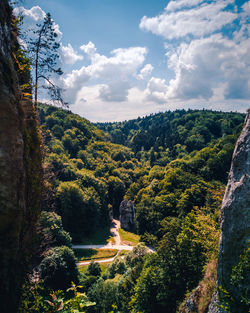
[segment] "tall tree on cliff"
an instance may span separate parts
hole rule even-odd
[[[41,87],[47,89],[53,102],[57,102],[63,105],[65,104],[62,97],[62,89],[56,85],[53,79],[53,76],[58,75],[62,75],[63,73],[60,67],[58,67],[58,63],[59,55],[58,50],[60,46],[58,42],[58,35],[55,29],[54,22],[51,17],[50,13],[47,13],[42,24],[37,24],[37,29],[33,31],[33,35],[29,42],[29,51],[31,55],[32,64],[34,69],[34,95],[35,105],[37,105],[38,97],[38,88]],[[40,80],[46,81],[40,87]]]

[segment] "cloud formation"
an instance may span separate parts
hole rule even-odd
[[[72,104],[72,110],[95,121],[120,120],[132,118],[166,109],[187,108],[203,108],[244,111],[249,106],[250,94],[250,1],[245,0],[239,6],[236,0],[220,0],[214,1],[206,0],[171,0],[163,11],[154,17],[143,16],[138,27],[142,30],[157,35],[165,49],[161,59],[153,59],[151,53],[154,47],[146,47],[142,46],[113,49],[110,53],[101,54],[92,41],[80,46],[78,50],[73,48],[71,44],[61,45],[61,58],[64,63],[69,65],[65,74],[58,82],[65,90],[65,100]],[[45,13],[40,7],[36,6],[29,10],[22,8],[15,9],[17,13],[22,11],[25,18],[26,25],[32,27],[44,18]],[[61,40],[62,34],[57,23],[56,28]]]
[[[167,82],[163,79],[152,77],[149,81],[145,92],[147,100],[164,104],[174,101],[201,100],[210,101],[239,99],[238,100],[250,99],[250,56],[249,24],[246,22],[249,21],[250,1],[246,2],[239,11],[241,13],[227,12],[228,5],[235,2],[231,0],[221,0],[207,3],[206,1],[192,0],[193,1],[182,0],[180,1],[170,1],[164,12],[156,17],[151,18],[143,17],[140,24],[140,27],[162,36],[168,41],[165,44],[168,69],[173,71],[174,77]],[[239,26],[238,30],[233,31],[232,33],[223,31],[222,27],[237,19]],[[172,38],[179,39],[183,37],[182,41],[176,42],[174,47],[171,43]]]
[[[139,80],[143,80],[147,78],[152,72],[154,68],[151,64],[146,64],[141,70],[139,74],[138,73],[137,77]]]
[[[67,64],[71,64],[72,65],[76,62],[83,59],[83,57],[82,55],[78,55],[71,45],[69,42],[67,46],[61,46],[62,53],[62,57],[63,61]]]
[[[101,88],[99,88],[99,97],[103,100],[110,102],[116,101],[121,102],[126,100],[130,86],[130,82],[133,76],[136,76],[138,71],[144,63],[147,52],[147,49],[143,47],[137,47],[121,48],[112,50],[109,57],[98,53],[95,45],[91,42],[79,48],[86,54],[90,61],[90,65],[86,66],[82,66],[79,70],[74,70],[64,78],[64,87],[67,89],[74,89],[75,93],[71,94],[76,96],[77,90],[80,90],[84,84],[90,81],[98,80],[99,84],[102,83]],[[148,67],[143,71],[149,71]]]
[[[190,1],[183,0],[181,1],[171,1],[168,5],[163,13],[155,17],[149,18],[145,16],[142,19],[139,25],[141,29],[149,31],[157,35],[160,35],[169,40],[180,38],[190,35],[197,37],[207,35],[219,30],[224,26],[232,22],[237,18],[237,14],[231,11],[224,10],[235,1],[231,0],[219,0],[208,3],[205,1],[194,0]],[[196,4],[202,4],[198,6],[193,6]]]

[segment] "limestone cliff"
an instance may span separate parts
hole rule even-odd
[[[40,140],[35,113],[31,100],[21,101],[22,95],[19,88],[20,82],[26,80],[28,76],[18,72],[18,68],[19,64],[16,56],[19,48],[15,31],[12,26],[12,12],[7,0],[1,0],[0,3],[0,313],[6,313],[16,312],[18,304],[21,285],[23,282],[32,251],[32,241],[34,238],[34,231],[40,207],[41,175],[42,173],[41,166]]]
[[[237,142],[233,155],[231,167],[228,182],[221,209],[221,234],[219,250],[218,267],[218,286],[220,286],[231,294],[235,300],[240,299],[240,290],[239,286],[233,286],[230,280],[231,280],[232,269],[239,263],[240,257],[246,248],[250,238],[250,111],[249,109],[243,130]],[[244,282],[245,288],[249,288],[249,278]]]
[[[221,301],[219,302],[217,292],[214,292],[208,308],[208,313],[248,313],[247,305],[243,303],[242,296],[249,299],[250,276],[248,272],[249,268],[240,267],[240,273],[236,273],[236,284],[232,280],[232,273],[238,265],[242,255],[249,244],[250,234],[250,109],[247,114],[244,127],[240,136],[236,144],[232,159],[228,182],[221,208],[221,236],[220,240],[217,276],[217,285],[220,291],[220,297]],[[185,313],[196,313],[201,311],[198,308],[201,301],[202,285],[210,286],[214,285],[213,289],[206,288],[207,292],[203,293],[203,301],[212,297],[208,293],[215,289],[216,277],[210,277],[207,281],[202,281],[192,294],[184,302],[180,308],[180,312]],[[216,267],[214,265],[214,274]],[[227,309],[223,310],[226,305]]]
[[[120,210],[120,218],[121,228],[125,230],[134,232],[136,229],[135,214],[135,210],[133,202],[130,200],[123,200],[120,205],[119,212]]]

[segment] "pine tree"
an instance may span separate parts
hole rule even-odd
[[[47,89],[53,102],[57,102],[63,105],[67,104],[62,100],[62,89],[54,83],[53,79],[53,75],[62,75],[63,73],[60,67],[57,66],[58,62],[59,56],[58,50],[60,46],[57,39],[58,35],[55,30],[54,23],[51,17],[50,13],[47,13],[42,24],[37,24],[37,29],[33,31],[33,35],[29,42],[29,50],[34,71],[34,89],[35,105],[37,105],[38,97],[38,89],[40,86],[39,82],[42,78],[45,82],[45,84],[42,84],[41,87]]]

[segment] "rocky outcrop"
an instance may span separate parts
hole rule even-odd
[[[241,279],[241,286],[233,286],[231,279],[232,269],[239,263],[240,257],[246,248],[250,238],[250,148],[250,109],[247,114],[243,130],[236,144],[232,159],[228,182],[221,209],[221,234],[219,250],[217,277],[217,286],[223,289],[219,302],[218,292],[214,292],[212,296],[206,312],[211,313],[241,313],[248,312],[242,304],[240,300],[242,290],[249,290],[249,279]],[[180,312],[187,313],[199,312],[198,305],[201,297],[200,293],[204,294],[206,299],[210,297],[207,293],[202,292],[202,282],[190,296],[180,307]],[[233,299],[234,304],[230,308],[230,304],[228,298]],[[211,282],[215,283],[216,277],[212,278]],[[223,302],[223,291],[225,297],[226,303]],[[238,301],[241,307],[234,305]],[[222,309],[226,304],[227,310]]]
[[[250,235],[250,147],[250,110],[248,110],[243,130],[236,144],[232,159],[228,182],[221,209],[221,235],[219,248],[218,269],[217,276],[221,299],[220,307],[225,305],[229,305],[232,298],[234,307],[229,308],[231,313],[248,312],[247,308],[242,304],[241,297],[242,291],[249,290],[249,272],[247,279],[241,279],[241,287],[232,284],[231,278],[233,268],[238,265],[241,256],[249,243]],[[224,310],[218,308],[218,295],[215,294],[209,307],[208,313],[224,313]],[[225,304],[223,299],[225,292],[228,300]]]
[[[120,218],[121,228],[128,231],[135,232],[136,228],[135,214],[135,210],[133,202],[130,200],[123,200],[120,205],[119,212],[120,210]]]
[[[243,130],[237,142],[233,155],[231,167],[228,182],[221,209],[221,234],[219,250],[218,267],[218,285],[225,289],[234,295],[234,297],[238,298],[238,292],[237,288],[233,287],[230,282],[230,278],[233,267],[238,264],[240,256],[246,247],[250,237],[250,111],[249,109]]]
[[[41,166],[40,139],[36,120],[36,116],[31,101],[21,101],[22,94],[19,89],[20,82],[28,78],[22,73],[18,73],[18,63],[17,59],[18,43],[16,39],[16,34],[12,27],[12,13],[7,0],[1,0],[0,3],[0,313],[6,313],[16,312],[19,300],[20,290],[30,258],[32,254],[32,240],[34,240],[34,231],[40,207],[41,175],[42,173]]]
[[[218,300],[218,296],[217,292],[215,292],[212,297],[211,302],[209,305],[208,309],[208,313],[223,313],[221,309],[219,307]]]

